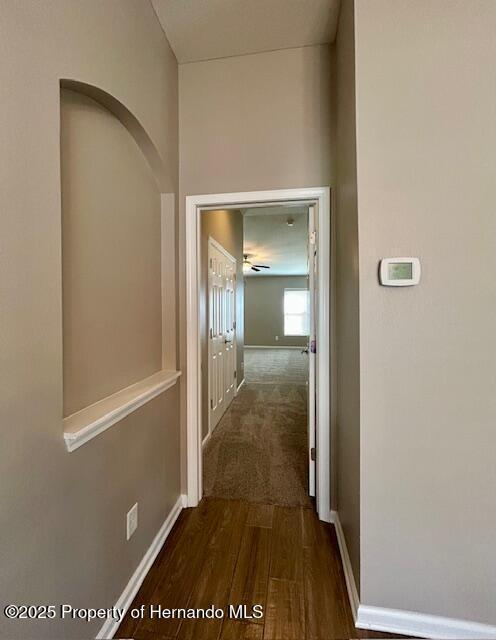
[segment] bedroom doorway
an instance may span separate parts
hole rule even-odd
[[[209,365],[201,380],[208,374],[209,406],[209,430],[203,446],[203,496],[284,506],[312,508],[315,491],[315,464],[310,457],[315,435],[315,412],[308,409],[314,394],[314,376],[315,356],[310,346],[315,340],[313,316],[313,283],[309,278],[316,246],[310,243],[314,230],[310,207],[306,202],[201,212],[202,237],[209,233],[209,255],[201,257],[201,262],[208,261],[209,285],[206,306],[208,341],[217,345],[215,349],[209,349]],[[228,243],[235,255],[243,258],[243,267],[236,285],[241,295],[224,304],[223,287],[230,283],[228,253],[218,240]],[[238,353],[239,367],[237,372],[233,356],[233,340]],[[234,378],[238,382],[236,398],[232,392]],[[219,308],[226,317],[218,323]]]
[[[315,494],[315,506],[321,520],[330,521],[329,344],[329,255],[330,247],[329,188],[187,197],[188,294],[188,368],[187,375],[188,421],[187,464],[189,506],[196,506],[204,493],[203,444],[209,449],[208,468],[212,469],[213,460],[222,471],[225,486],[246,485],[247,494],[225,496],[221,487],[220,496],[267,502],[271,502],[275,494],[267,492],[267,487],[281,491],[276,504],[311,506],[310,496]],[[201,347],[205,339],[205,317],[212,321],[211,296],[206,310],[201,286],[203,263],[210,265],[203,239],[202,218],[216,212],[239,212],[242,217],[264,219],[266,225],[277,224],[277,214],[284,210],[285,228],[294,228],[296,216],[289,215],[290,210],[300,213],[305,235],[305,273],[298,273],[305,282],[287,283],[279,294],[268,295],[279,306],[283,327],[273,336],[277,344],[249,345],[240,367],[238,355],[233,388],[238,395],[226,413],[220,411],[216,429],[231,439],[227,446],[211,455],[213,429],[205,427],[205,395],[212,406],[210,381],[205,394],[205,349]],[[243,274],[241,280],[266,282],[284,277],[283,273],[267,275],[272,264],[264,264],[259,252],[253,251],[243,242],[241,249]],[[235,317],[233,322],[237,344],[243,328],[238,306],[234,303]],[[250,284],[240,288],[240,279],[236,277],[236,285],[245,300]],[[262,436],[259,442],[260,448],[247,446],[247,441],[253,442],[255,433]],[[269,318],[269,302],[259,309],[260,317]],[[207,470],[206,485],[207,495],[213,495],[211,479]],[[300,371],[304,373],[299,381],[288,381],[287,377]],[[273,371],[274,380],[264,380],[264,369]],[[295,430],[278,431],[277,426],[292,424]],[[249,376],[259,377],[257,382],[244,382]],[[294,254],[290,249],[286,256],[290,262]],[[240,430],[240,420],[249,427]],[[244,335],[252,330],[244,326]],[[208,360],[209,378],[212,363]]]

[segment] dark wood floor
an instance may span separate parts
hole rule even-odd
[[[147,615],[139,621],[126,616],[115,637],[142,640],[194,639],[199,640],[280,640],[369,638],[392,637],[385,634],[357,630],[353,623],[334,528],[319,521],[313,510],[296,507],[284,507],[210,498],[203,500],[199,507],[183,511],[136,597],[132,609],[144,605],[148,613],[150,605],[166,608],[202,608],[214,605],[227,611],[228,605],[263,605],[265,615],[259,620],[236,620],[228,618],[209,620],[152,619]]]

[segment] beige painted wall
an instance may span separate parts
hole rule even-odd
[[[276,51],[180,65],[180,212],[180,321],[181,369],[186,367],[185,298],[185,254],[184,213],[185,195],[327,185],[333,182],[335,172],[332,139],[332,54],[329,45],[322,45]],[[183,428],[186,420],[186,397],[183,385],[181,399]],[[185,454],[185,440],[183,436],[182,450]]]
[[[244,300],[243,257],[243,217],[240,210],[219,210],[217,211],[206,211],[201,214],[201,284],[200,295],[200,326],[202,369],[202,436],[205,437],[208,432],[208,299],[208,240],[210,236],[221,244],[236,260],[236,350],[237,384],[239,385],[244,377]]]
[[[337,186],[335,196],[335,257],[336,271],[335,330],[337,350],[336,403],[337,407],[337,505],[357,586],[360,584],[360,402],[359,319],[358,225],[355,117],[355,70],[353,0],[342,0],[336,45],[337,119]]]
[[[184,194],[195,194],[262,189],[327,185],[333,170],[331,143],[331,70],[329,45],[291,49],[180,65],[181,189]]]
[[[356,1],[357,156],[360,253],[360,303],[362,472],[361,485],[362,522],[361,573],[363,603],[496,624],[495,494],[496,406],[496,225],[495,204],[496,4],[491,0],[374,0]],[[398,289],[379,287],[376,270],[381,256],[418,255],[423,267],[422,282],[414,288]]]
[[[63,89],[61,93],[61,174],[62,196],[62,240],[64,415],[69,415],[162,369],[161,242],[161,211],[160,194],[153,174],[142,152],[124,125],[104,107],[82,94]]]
[[[120,99],[139,119],[160,151],[165,165],[166,191],[177,192],[177,65],[150,5],[132,0],[90,0],[71,2],[26,0],[1,4],[0,119],[0,171],[4,187],[0,191],[0,258],[2,314],[0,338],[1,376],[0,422],[2,426],[0,502],[1,556],[0,592],[3,600],[16,603],[69,603],[81,607],[113,606],[180,493],[178,415],[178,388],[171,389],[70,455],[63,442],[61,250],[61,224],[59,78],[72,78],[95,84]],[[93,638],[102,622],[40,621],[10,622],[0,617],[0,636],[11,638]],[[128,543],[125,539],[125,513],[137,500],[139,504],[139,529]]]
[[[308,278],[304,276],[265,276],[261,277],[245,277],[245,345],[272,346],[305,346],[308,342],[308,337],[284,336],[284,325],[283,304],[285,288],[308,288]],[[275,335],[279,336],[279,341],[275,340]]]

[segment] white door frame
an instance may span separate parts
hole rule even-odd
[[[316,273],[318,249],[315,245],[317,238],[315,233],[317,229],[317,222],[315,213],[316,207],[312,204],[308,210],[308,285],[309,291],[310,321],[308,344],[307,348],[309,363],[309,370],[307,392],[308,403],[307,412],[308,444],[308,455],[309,496],[316,496],[316,462],[312,456],[312,449],[316,449],[316,354],[312,353],[312,340],[317,339],[316,330],[318,325],[316,315],[317,306],[316,299],[318,292],[316,285],[316,278],[320,274]]]
[[[187,476],[187,504],[191,507],[197,506],[202,497],[203,488],[202,473],[201,398],[201,351],[199,323],[200,267],[200,220],[201,210],[207,208],[239,208],[256,205],[281,204],[289,202],[313,202],[317,204],[317,252],[319,280],[318,284],[317,353],[316,375],[317,379],[316,436],[317,471],[316,476],[316,507],[320,520],[331,522],[330,417],[331,413],[330,398],[330,316],[329,301],[331,296],[330,251],[331,226],[330,221],[330,187],[325,187],[305,188],[186,196],[186,218],[185,222],[186,244],[186,349],[187,439],[186,454]]]

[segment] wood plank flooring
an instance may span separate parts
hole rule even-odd
[[[360,631],[354,628],[334,527],[319,521],[313,510],[299,507],[284,507],[210,498],[205,498],[197,508],[182,512],[130,608],[144,606],[147,614],[151,605],[166,608],[201,608],[213,605],[224,610],[227,615],[218,619],[152,619],[147,615],[142,619],[134,620],[127,614],[115,638],[134,638],[138,640],[193,640],[319,640],[394,637],[387,634]],[[248,612],[255,603],[263,606],[263,618],[239,620],[227,617],[229,604],[247,606]]]

